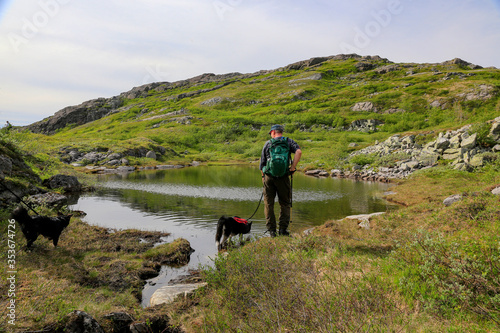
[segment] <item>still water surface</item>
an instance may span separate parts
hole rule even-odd
[[[195,167],[179,169],[145,171],[126,174],[101,176],[102,190],[80,197],[72,209],[81,210],[87,213],[85,219],[89,224],[118,229],[134,229],[163,231],[171,234],[166,241],[171,241],[181,237],[187,239],[195,250],[188,265],[181,268],[164,267],[158,277],[149,281],[143,291],[143,306],[147,306],[151,295],[158,288],[167,284],[172,278],[187,274],[190,269],[195,269],[201,265],[210,265],[217,252],[214,239],[217,220],[222,215],[250,217],[257,208],[262,192],[260,172],[257,168],[245,166],[227,166],[225,167]],[[296,173],[293,178],[293,202],[291,231],[296,232],[322,224],[327,220],[338,219],[351,215],[385,211],[392,207],[380,197],[389,186],[385,184],[326,178],[315,178]],[[252,235],[262,236],[266,230],[262,203],[252,221]],[[279,207],[276,203],[276,211],[279,212]]]

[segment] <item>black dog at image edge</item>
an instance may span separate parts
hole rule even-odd
[[[216,245],[219,251],[223,249],[230,238],[237,235],[247,234],[250,232],[252,223],[238,217],[229,217],[223,216],[218,220],[217,227],[216,235],[215,237]],[[222,242],[220,241],[222,237]]]
[[[63,215],[55,217],[39,216],[30,216],[25,208],[21,207],[17,207],[11,214],[11,218],[17,221],[27,241],[27,248],[30,248],[33,243],[35,242],[39,235],[41,235],[53,241],[54,246],[57,247],[58,241],[62,231],[68,226],[72,215]]]

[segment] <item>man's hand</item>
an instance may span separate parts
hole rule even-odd
[[[291,175],[292,174],[296,171],[296,166],[299,162],[301,158],[302,154],[302,151],[299,149],[295,152],[294,157],[294,158],[291,165],[289,170]]]

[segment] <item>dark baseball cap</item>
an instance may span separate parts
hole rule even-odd
[[[284,127],[281,125],[273,125],[270,130],[269,133],[271,133],[271,131],[276,130],[282,132],[284,132]]]

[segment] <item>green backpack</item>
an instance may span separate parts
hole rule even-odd
[[[290,156],[290,149],[287,137],[282,137],[282,139],[274,139],[274,138],[270,140],[271,144],[269,148],[270,157],[267,161],[266,165],[263,169],[263,172],[268,174],[274,177],[281,177],[287,175],[289,170]]]

